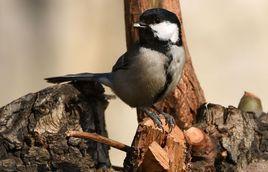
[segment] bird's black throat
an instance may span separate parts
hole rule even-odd
[[[182,41],[181,43],[180,39],[176,42],[174,43],[170,41],[162,41],[155,38],[156,39],[151,41],[145,40],[147,41],[143,40],[140,40],[140,44],[142,48],[143,47],[156,51],[160,52],[166,55],[167,55],[167,52],[169,52],[171,46],[175,45],[180,46],[182,46]]]

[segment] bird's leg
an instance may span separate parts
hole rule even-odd
[[[149,110],[148,108],[140,107],[139,110],[147,114],[149,118],[150,117],[152,119],[158,128],[163,129],[161,119],[160,121],[160,116],[158,115],[154,112]]]
[[[174,128],[176,123],[174,117],[171,115],[162,111],[162,110],[153,105],[152,108],[158,112],[158,113],[162,114],[165,118],[166,122],[168,125],[170,129]]]

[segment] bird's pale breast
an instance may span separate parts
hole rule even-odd
[[[164,65],[166,56],[163,54],[153,50],[145,48],[140,48],[139,51],[138,56],[136,56],[131,65],[127,70],[120,70],[115,73],[114,78],[115,79],[114,92],[124,101],[131,106],[135,107],[151,105],[155,96],[163,87],[165,83],[166,78],[165,77]],[[120,74],[122,72],[125,74]]]

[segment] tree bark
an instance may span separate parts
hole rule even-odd
[[[103,92],[103,87],[96,83],[80,83],[57,85],[47,88],[36,93],[31,93],[16,100],[0,109],[0,171],[86,171],[95,170],[102,167],[108,170],[111,166],[108,153],[109,146],[98,143],[82,139],[70,138],[66,138],[65,131],[72,130],[95,132],[107,137],[107,132],[105,126],[104,112],[108,104]]]
[[[138,40],[138,36],[137,32],[133,27],[133,23],[138,21],[141,13],[147,9],[159,7],[164,8],[175,13],[178,17],[182,25],[182,35],[183,45],[185,50],[186,56],[186,63],[184,69],[182,78],[176,89],[164,100],[158,103],[157,106],[174,116],[175,119],[180,128],[189,128],[193,123],[198,109],[205,101],[204,93],[195,74],[191,59],[186,40],[182,21],[182,17],[181,12],[179,0],[125,0],[125,17],[126,33],[127,47],[130,48],[133,43]],[[144,115],[138,112],[138,121],[141,121],[143,119]]]
[[[220,105],[213,104],[209,104],[206,106],[202,106],[199,110],[196,126],[204,131],[212,139],[216,146],[216,156],[209,156],[210,151],[204,152],[208,149],[197,149],[192,151],[192,171],[208,171],[208,168],[214,171],[247,171],[248,167],[254,171],[265,172],[257,168],[256,163],[262,168],[268,164],[268,134],[268,114],[264,113],[259,117],[254,113],[250,112],[244,112],[232,106],[226,108]]]

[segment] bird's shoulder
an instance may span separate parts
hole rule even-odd
[[[118,70],[124,70],[128,69],[130,65],[133,60],[138,54],[140,50],[141,47],[139,43],[135,43],[130,49],[121,56],[119,58],[114,65],[112,69],[112,72],[114,72]]]

